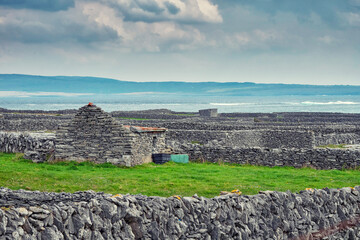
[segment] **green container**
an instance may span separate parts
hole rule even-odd
[[[186,154],[177,154],[175,155],[171,155],[171,161],[178,163],[189,163],[189,156]]]

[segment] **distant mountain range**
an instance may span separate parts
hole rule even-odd
[[[66,76],[42,76],[11,74],[0,74],[0,91],[44,92],[82,93],[107,94],[166,93],[173,94],[175,93],[184,94],[218,96],[273,96],[296,95],[360,95],[360,86],[342,85],[309,85],[287,84],[260,84],[248,82],[229,82],[225,83],[215,82],[137,82],[123,81],[106,78],[88,77]]]

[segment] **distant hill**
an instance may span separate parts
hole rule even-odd
[[[360,86],[340,85],[309,85],[287,84],[259,84],[248,82],[231,82],[227,83],[213,82],[138,82],[122,81],[113,79],[92,77],[64,76],[42,76],[11,74],[0,74],[0,91],[48,92],[83,93],[115,94],[117,93],[156,92],[205,95],[216,96],[272,96],[295,95],[360,95]]]

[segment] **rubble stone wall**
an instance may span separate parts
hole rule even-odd
[[[23,153],[27,151],[35,151],[39,149],[45,149],[49,150],[54,149],[55,145],[55,134],[49,133],[29,133],[23,132],[25,133],[11,132],[0,132],[0,152],[11,153]]]
[[[141,195],[112,196],[108,194],[91,192],[59,193],[51,193],[33,192],[21,190],[14,191],[0,187],[0,236],[5,239],[160,239],[324,239],[360,239],[360,187],[354,188],[310,190],[298,193],[265,191],[253,196],[244,196],[233,194],[216,197],[211,199],[197,196],[189,197],[149,197]]]
[[[332,169],[355,168],[360,166],[360,151],[355,149],[336,149],[326,148],[304,149],[298,149],[294,148],[290,149],[284,148],[280,149],[258,148],[214,147],[214,146],[194,144],[182,145],[175,145],[171,145],[177,153],[189,154],[190,161],[226,162],[228,163],[247,164],[263,166],[281,166],[304,167],[312,167],[318,169]]]
[[[164,150],[165,148],[165,138],[164,133],[159,133],[153,132],[155,133],[134,133],[136,137],[135,136],[134,142],[132,146],[132,149],[134,165],[142,164],[145,163],[152,162],[152,153],[158,153]]]
[[[354,133],[337,133],[323,134],[319,133],[315,138],[315,146],[327,145],[332,144],[360,144],[360,136],[358,132]]]
[[[217,141],[219,145],[232,147],[253,147],[276,148],[313,148],[315,139],[313,132],[307,131],[285,131],[263,130],[248,130],[226,131],[193,130],[169,130],[166,137],[168,141],[177,141],[181,143],[187,143],[196,142],[202,144],[206,144],[212,141]]]
[[[278,149],[249,147],[245,148],[226,146],[221,146],[219,143],[202,145],[198,144],[180,144],[176,142],[168,143],[178,153],[189,154],[191,161],[202,160],[212,162],[216,162],[220,161],[232,163],[268,166],[286,166],[301,167],[308,166],[320,169],[333,169],[352,168],[360,166],[360,151],[355,149],[336,149],[322,148],[308,149],[284,148]],[[0,152],[14,153],[19,152],[25,153],[25,157],[36,162],[41,162],[46,160],[44,157],[55,147],[59,153],[58,147],[60,142],[55,140],[54,134],[48,133],[18,133],[0,132]],[[135,136],[129,152],[129,160],[133,161],[132,165],[140,164],[151,161],[151,153],[157,153],[166,147],[163,134],[158,133],[148,134],[131,133]],[[90,160],[81,158],[80,153],[69,149],[71,146],[59,148],[67,154],[69,160]],[[89,152],[84,154],[92,154],[92,151],[99,156],[104,153],[97,148],[88,145]],[[104,158],[102,163],[111,160]],[[77,144],[72,140],[68,140]]]
[[[22,119],[7,119],[3,118],[1,119],[0,120],[0,131],[20,131],[18,132],[27,131],[37,131],[56,130],[60,128],[58,127],[69,121],[66,119],[28,119],[30,118]]]

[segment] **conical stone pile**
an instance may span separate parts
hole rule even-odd
[[[133,158],[132,147],[136,136],[128,129],[124,127],[113,119],[110,115],[106,113],[98,107],[92,104],[88,104],[80,109],[73,120],[66,126],[57,131],[56,140],[56,146],[55,159],[60,160],[91,161],[97,163],[105,163],[107,162],[120,165],[130,166],[134,165],[132,159]]]

